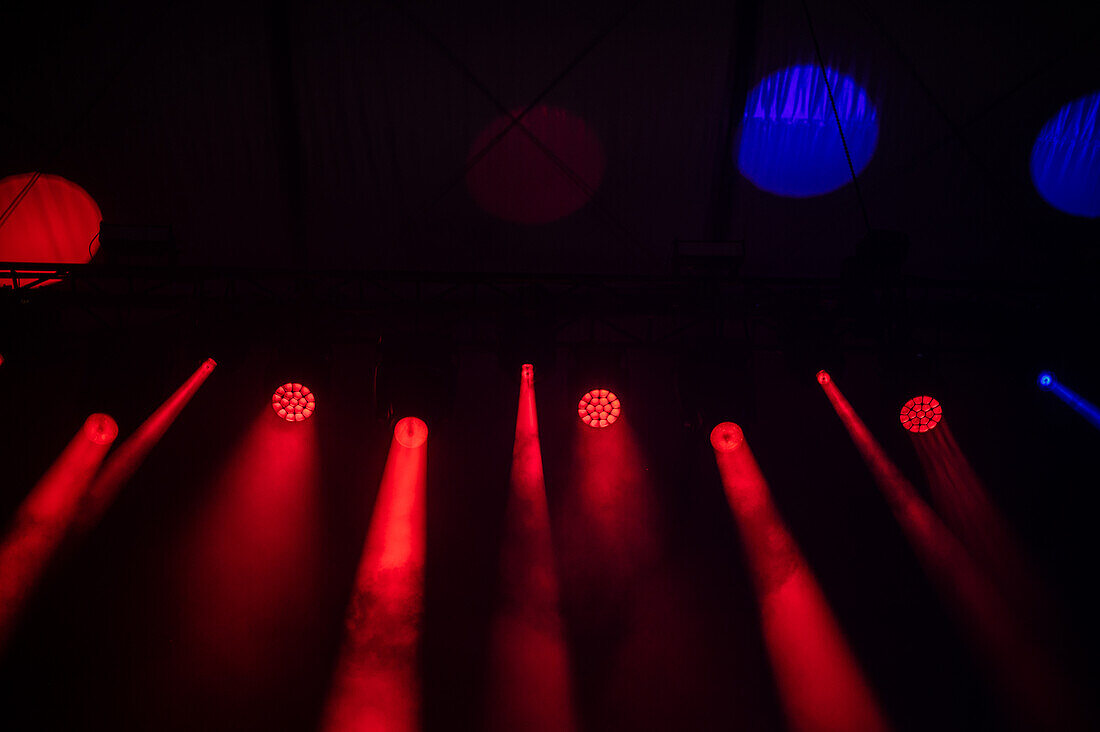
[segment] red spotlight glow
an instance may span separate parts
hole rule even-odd
[[[578,406],[578,413],[584,424],[594,428],[602,428],[613,424],[619,417],[621,413],[621,406],[619,398],[612,392],[606,389],[593,389],[585,394],[581,399]]]
[[[106,445],[112,443],[118,435],[118,426],[114,419],[105,414],[98,413],[89,416],[84,425],[84,434],[94,443],[100,445]]]
[[[817,379],[819,383],[823,385],[828,383],[831,381],[831,377],[828,372],[824,370],[820,370],[817,374]]]
[[[928,396],[918,396],[907,401],[900,411],[900,419],[902,426],[911,432],[920,433],[928,432],[938,424],[942,416],[942,409],[938,400]]]
[[[603,149],[597,137],[582,119],[561,109],[543,105],[532,109],[517,123],[512,122],[523,111],[518,109],[496,119],[482,131],[471,148],[469,158],[471,166],[466,176],[467,187],[476,204],[490,214],[504,220],[526,224],[545,224],[570,214],[584,206],[599,186],[604,172],[605,162]]]
[[[424,444],[428,436],[428,428],[425,422],[415,417],[405,417],[396,424],[394,431],[394,437],[402,446],[412,449],[417,448]]]
[[[266,705],[286,668],[307,656],[312,631],[321,621],[318,617],[319,578],[323,571],[318,437],[313,422],[291,426],[273,418],[263,405],[222,465],[207,476],[196,475],[195,489],[207,497],[183,534],[168,568],[174,583],[173,645],[164,652],[168,681],[195,703],[219,708],[230,695],[234,703]]]
[[[276,390],[272,397],[272,408],[281,418],[291,422],[300,422],[311,417],[315,409],[315,396],[308,387],[296,382],[288,382]]]
[[[728,452],[737,449],[743,442],[743,433],[740,427],[734,423],[730,422],[723,422],[716,426],[712,431],[710,437],[711,444],[715,450],[722,452]]]
[[[47,263],[84,263],[90,260],[99,247],[98,236],[101,213],[94,200],[79,186],[59,176],[36,173],[26,173],[3,178],[0,182],[0,261]]]

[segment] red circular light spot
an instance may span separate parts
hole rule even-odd
[[[406,417],[398,421],[395,426],[394,433],[395,439],[403,446],[409,448],[417,448],[424,444],[428,435],[428,427],[424,421],[415,417]]]
[[[586,393],[581,399],[578,405],[578,414],[582,422],[587,425],[595,428],[606,427],[618,420],[621,413],[621,406],[619,398],[613,393],[606,389],[595,389]]]
[[[468,159],[471,166],[466,175],[467,188],[477,205],[490,214],[504,220],[527,224],[544,224],[564,217],[585,205],[601,182],[605,165],[605,156],[599,140],[582,119],[562,109],[541,105],[532,109],[514,125],[513,118],[522,114],[522,109],[511,110],[511,115],[500,116],[480,133],[471,148]]]
[[[900,414],[900,420],[903,427],[914,433],[922,433],[933,429],[940,421],[942,414],[942,408],[938,400],[928,396],[919,396],[908,400],[902,408]]]
[[[828,383],[831,381],[831,377],[828,372],[824,370],[820,370],[817,374],[817,379],[819,383],[823,385]]]
[[[118,435],[118,428],[117,424],[113,418],[106,414],[98,413],[89,416],[84,424],[84,432],[87,438],[96,444],[105,445],[112,443]]]
[[[300,422],[311,417],[315,409],[315,397],[309,388],[294,382],[288,382],[276,390],[272,397],[272,406],[278,416],[290,422]]]
[[[0,261],[47,263],[87,263],[99,247],[98,235],[101,218],[100,209],[90,195],[79,186],[59,176],[36,173],[26,173],[2,178],[0,184]],[[30,284],[25,278],[21,284]]]
[[[722,452],[730,452],[740,447],[744,440],[743,433],[740,427],[736,424],[732,422],[724,422],[717,425],[712,431],[710,437],[711,444],[715,450]]]

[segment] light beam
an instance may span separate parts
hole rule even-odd
[[[505,531],[501,552],[501,603],[493,622],[490,658],[491,665],[487,715],[490,730],[519,730],[554,732],[576,729],[569,673],[569,662],[559,604],[559,586],[554,559],[537,420],[533,366],[526,364],[522,368]]]
[[[1052,392],[1081,415],[1093,426],[1100,429],[1100,409],[1080,395],[1067,387],[1049,372],[1043,372],[1040,376],[1038,382],[1042,389]]]
[[[89,483],[118,433],[117,425],[109,415],[92,414],[24,500],[0,543],[0,651],[4,647],[22,609],[50,560],[69,531]]]
[[[1040,729],[1076,729],[1080,721],[1078,709],[1068,690],[1068,684],[1032,632],[1013,613],[988,577],[982,572],[961,543],[946,527],[889,458],[831,379],[822,387],[863,458],[920,561],[966,630],[977,651],[1006,693],[1005,697],[1015,709],[1015,715]]]
[[[80,525],[84,530],[95,525],[113,501],[119,490],[134,474],[216,366],[214,359],[208,357],[196,371],[113,452],[93,481],[81,506]]]
[[[420,690],[417,657],[423,599],[423,583],[426,540],[426,487],[427,425],[413,416],[397,422],[346,617],[343,643],[327,701],[321,729],[330,732],[373,730],[381,732],[412,732],[420,727]]]
[[[739,527],[759,599],[762,627],[784,709],[793,731],[814,732],[857,730],[885,730],[890,729],[809,567],[775,507],[768,486],[738,426],[728,421],[715,427],[710,438],[729,505]]]

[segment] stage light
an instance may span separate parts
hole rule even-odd
[[[593,389],[585,394],[581,399],[578,406],[578,413],[582,421],[587,425],[594,428],[601,428],[609,426],[617,420],[621,413],[621,406],[619,398],[612,392],[606,389]]]
[[[100,413],[96,413],[89,416],[85,422],[84,427],[84,432],[88,439],[98,445],[106,445],[112,443],[118,435],[118,426],[114,419],[108,415]]]
[[[605,155],[600,140],[584,120],[562,109],[539,104],[522,116],[518,123],[514,121],[522,112],[520,108],[498,117],[480,133],[469,151],[466,184],[472,199],[481,209],[502,220],[524,224],[546,224],[575,212],[585,205],[599,186],[605,170]]]
[[[828,383],[831,381],[831,377],[828,372],[824,370],[820,370],[817,374],[817,379],[818,383],[823,385]]]
[[[748,95],[741,124],[740,142],[734,153],[739,170],[759,189],[782,196],[807,197],[829,193],[852,182],[848,156],[856,175],[871,161],[876,145],[879,129],[876,109],[866,92],[852,79],[830,68],[824,72],[816,65],[800,65],[779,70],[760,81]],[[838,129],[838,117],[844,133],[843,140]]]
[[[1095,427],[1100,428],[1100,408],[1066,386],[1055,378],[1051,372],[1041,372],[1038,382],[1041,389],[1051,392],[1073,408]]]
[[[710,436],[710,440],[713,447],[716,451],[723,452],[729,452],[735,450],[742,444],[744,439],[742,430],[737,424],[730,422],[723,422],[714,427]]]
[[[420,447],[426,441],[428,434],[428,427],[424,421],[415,417],[405,417],[396,424],[394,431],[394,437],[400,445],[412,449]]]
[[[301,422],[310,417],[315,410],[315,396],[309,388],[295,382],[288,382],[276,390],[272,397],[272,407],[279,416],[287,421],[294,422]]]
[[[1043,126],[1034,143],[1030,162],[1031,174],[1036,191],[1051,205],[1068,214],[1091,218],[1100,217],[1100,157],[1096,153],[1100,138],[1100,131],[1096,123],[1100,108],[1100,92],[1094,92],[1066,104]]]
[[[98,248],[98,234],[101,218],[100,209],[90,195],[79,186],[59,176],[34,172],[9,176],[0,180],[0,261],[44,263],[84,263],[90,260]],[[23,279],[19,285],[29,284],[31,280]],[[59,280],[49,280],[40,284],[51,284]]]
[[[912,432],[919,433],[927,432],[935,427],[940,421],[942,414],[942,409],[938,400],[928,396],[918,396],[907,401],[900,411],[900,421],[903,427]]]

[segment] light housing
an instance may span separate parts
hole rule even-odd
[[[272,397],[272,408],[280,418],[290,422],[300,422],[311,417],[315,410],[315,396],[309,388],[297,382],[289,382],[277,388]]]
[[[938,424],[942,417],[942,408],[937,399],[925,395],[912,398],[903,405],[899,417],[903,427],[913,433],[922,433],[930,431]]]
[[[589,390],[581,399],[578,405],[578,415],[583,423],[594,428],[602,428],[607,427],[617,421],[621,414],[621,404],[619,398],[610,390],[603,388]]]

